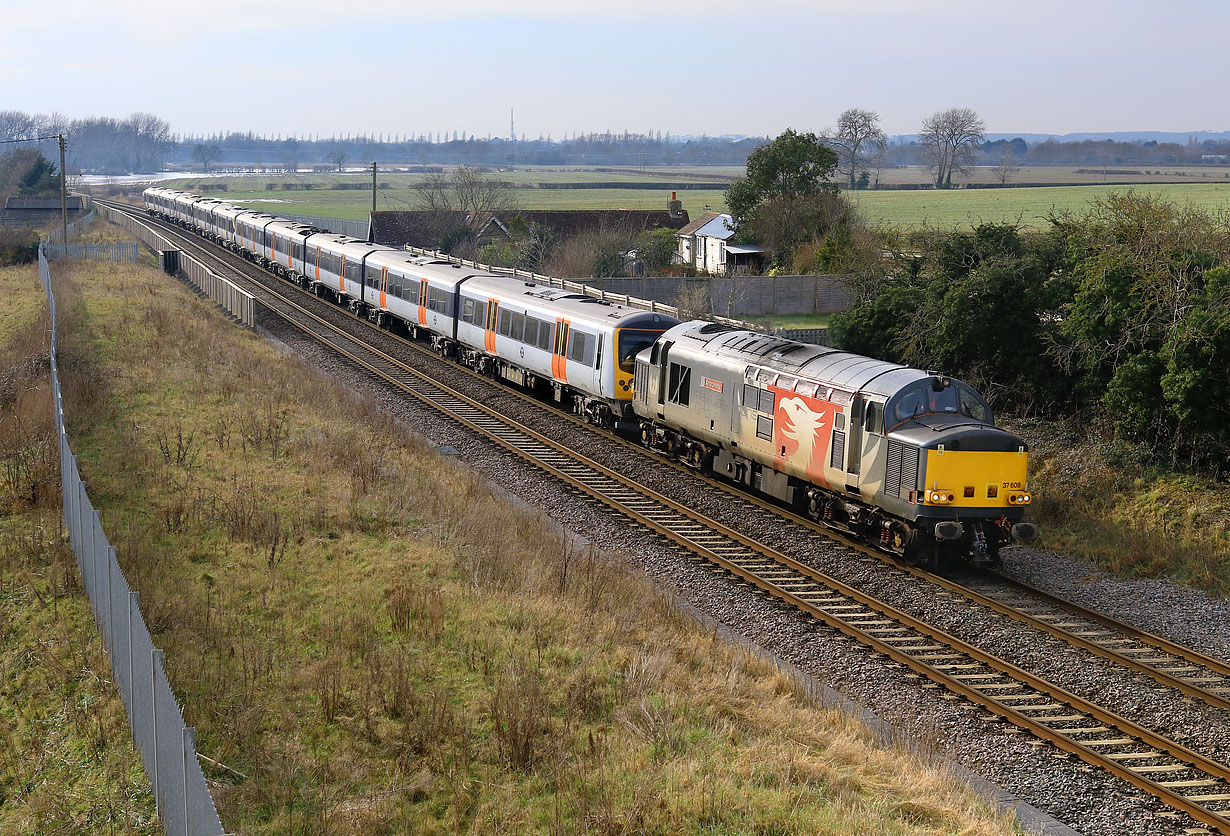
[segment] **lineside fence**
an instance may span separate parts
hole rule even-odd
[[[99,512],[92,505],[66,435],[62,397],[57,364],[57,314],[48,261],[40,247],[38,275],[47,295],[51,325],[50,368],[53,393],[53,408],[59,444],[64,521],[89,600],[110,660],[113,680],[125,706],[134,743],[142,757],[166,836],[220,836],[224,832],[197,758],[195,730],[184,725],[182,713],[164,672],[162,651],[156,648],[138,607],[138,593],[130,588],[116,560],[116,550],[109,542],[101,525]]]
[[[113,263],[139,263],[139,243],[134,241],[88,244],[49,244],[44,247],[45,254],[48,261],[67,259],[86,260]]]
[[[111,210],[108,206],[99,206],[107,220],[135,234],[140,241],[148,246],[159,255],[162,268],[170,274],[182,276],[186,282],[248,328],[255,327],[256,305],[254,297],[232,282],[215,273],[198,260],[179,250],[176,244],[148,225],[128,214]]]

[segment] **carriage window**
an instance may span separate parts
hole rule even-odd
[[[512,313],[511,329],[509,336],[513,339],[519,341],[523,341],[525,321],[525,315],[520,313]]]
[[[668,398],[670,402],[684,406],[688,406],[690,402],[690,368],[676,363],[669,363],[669,377]]]
[[[552,326],[551,322],[541,321],[538,338],[538,347],[543,350],[550,351],[552,347],[553,336],[552,333]]]
[[[596,336],[572,329],[570,336],[569,348],[567,356],[569,360],[582,363],[588,366],[593,366],[597,347],[597,341]]]
[[[511,313],[506,310],[499,311],[499,320],[498,333],[504,336],[508,336],[511,328]]]
[[[462,320],[469,324],[473,324],[477,321],[476,312],[476,303],[474,299],[464,298],[463,301]]]
[[[531,317],[525,317],[525,323],[523,341],[527,344],[532,346],[537,344],[538,336],[539,321]]]

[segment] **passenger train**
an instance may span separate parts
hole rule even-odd
[[[382,326],[399,325],[434,348],[485,374],[545,393],[595,424],[639,435],[643,444],[782,502],[809,516],[860,536],[911,562],[935,566],[947,556],[995,566],[1001,545],[1032,540],[1037,528],[1022,519],[1032,500],[1027,484],[1028,446],[1019,438],[995,426],[990,406],[972,387],[951,377],[710,322],[678,319],[339,235],[264,213],[174,190],[151,188],[144,193],[148,210],[216,242]]]

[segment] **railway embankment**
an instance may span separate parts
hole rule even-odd
[[[0,267],[0,293],[6,301],[0,313],[0,350],[4,359],[0,385],[0,833],[95,833],[158,834],[153,801],[138,755],[132,747],[124,707],[109,679],[110,669],[71,550],[64,539],[58,479],[57,444],[49,381],[47,308],[35,265]],[[81,358],[70,350],[61,352],[61,363],[77,366]],[[79,322],[70,315],[64,324],[74,328]],[[82,367],[79,381],[91,375]]]
[[[1037,499],[1031,511],[1042,530],[1040,548],[1093,562],[1110,574],[1130,578],[1163,578],[1201,589],[1222,598],[1230,594],[1230,496],[1223,477],[1178,472],[1159,465],[1148,449],[1119,440],[1099,440],[1087,432],[1055,423],[1012,422],[1009,427],[1031,443],[1030,485]]]
[[[188,723],[198,728],[198,750],[227,769],[207,766],[224,824],[236,832],[698,832],[1013,832],[1010,825],[944,772],[903,751],[876,746],[865,727],[841,712],[810,706],[775,668],[680,617],[652,586],[611,556],[571,542],[533,512],[507,503],[470,471],[456,467],[376,405],[222,319],[213,308],[152,269],[130,265],[56,265],[58,287],[77,288],[79,324],[62,339],[82,360],[61,370],[77,399],[67,418],[83,471],[159,645]]]

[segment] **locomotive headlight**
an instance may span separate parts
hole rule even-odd
[[[1008,503],[1016,505],[1022,505],[1029,504],[1032,498],[1030,494],[1026,492],[1017,492],[1009,494],[1008,499]]]
[[[948,492],[936,490],[932,490],[927,494],[929,501],[936,504],[948,504],[952,502],[955,494]]]

